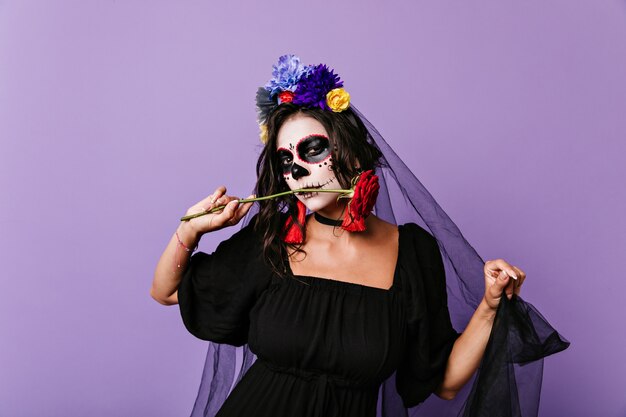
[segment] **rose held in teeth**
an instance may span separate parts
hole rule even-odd
[[[332,145],[328,134],[322,124],[315,119],[301,115],[295,115],[286,120],[279,131],[277,139],[277,152],[281,171],[286,183],[291,190],[310,188],[329,189],[340,188],[336,177],[332,169]],[[336,204],[337,195],[333,193],[324,193],[312,192],[308,193],[297,193],[296,197],[312,211],[318,211],[332,203]]]

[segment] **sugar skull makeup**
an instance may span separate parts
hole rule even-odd
[[[332,168],[332,143],[322,124],[314,118],[308,116],[298,115],[286,120],[279,130],[277,144],[277,154],[283,177],[290,189],[309,188],[339,188],[338,182]],[[335,204],[337,195],[333,193],[319,193],[313,192],[304,194],[296,194],[297,198],[301,201],[312,211],[317,211],[331,204]]]
[[[308,171],[306,166],[316,164],[324,166],[328,166],[328,160],[331,159],[330,141],[327,136],[320,134],[312,134],[300,139],[295,146],[290,142],[289,149],[283,148],[278,149],[278,154],[284,176],[291,176],[295,179],[305,175]]]

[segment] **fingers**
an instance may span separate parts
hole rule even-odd
[[[221,215],[224,223],[225,224],[233,225],[232,224],[236,223],[236,219],[237,209],[239,207],[239,203],[238,199],[233,199],[228,202],[225,207]]]
[[[245,216],[245,215],[249,210],[252,206],[254,202],[249,202],[241,204],[237,210],[237,214],[236,214],[238,221]],[[255,196],[256,195],[252,194],[245,198],[248,199],[255,198]]]
[[[240,203],[238,197],[223,196],[218,202],[220,205],[223,204],[221,200],[225,203],[225,208],[220,212],[216,212],[217,216],[216,221],[218,221],[220,225],[234,225],[238,223],[249,210],[253,203],[254,202]],[[255,197],[251,195],[246,198],[247,199]]]
[[[517,280],[513,279],[509,279],[507,284],[505,288],[505,292],[508,299],[511,299],[514,291]]]
[[[497,259],[485,262],[485,275],[492,278],[493,284],[490,288],[490,296],[498,300],[504,290],[508,299],[511,299],[513,294],[519,295],[521,286],[527,275],[522,270],[510,264],[502,259]]]
[[[194,214],[202,212],[208,212],[213,209],[209,215],[192,219],[197,229],[204,233],[217,230],[227,226],[237,224],[249,210],[254,202],[239,203],[239,197],[226,195],[226,187],[222,185],[216,189],[213,193],[202,200],[188,210],[186,214]],[[255,198],[254,193],[245,199]]]
[[[510,281],[512,281],[508,275],[505,271],[501,271],[495,278],[495,282],[493,284],[489,289],[490,296],[495,300],[499,300],[501,296],[503,291],[510,285]]]
[[[519,296],[521,289],[521,287],[524,282],[526,278],[526,274],[520,269],[514,266],[513,267],[513,268],[516,272],[519,278],[514,284],[514,293]]]
[[[222,185],[215,190],[214,193],[208,196],[195,205],[199,206],[205,210],[209,210],[215,207],[221,206],[225,206],[231,201],[240,198],[232,196],[226,196],[226,187]],[[252,204],[252,202],[241,204],[243,208],[245,205],[245,210],[243,213],[244,215]],[[245,199],[254,198],[256,195],[252,194]],[[221,210],[216,212],[221,213]]]
[[[222,185],[217,188],[213,193],[198,203],[199,206],[206,210],[209,210],[217,205],[217,201],[223,196],[225,195],[226,191],[226,187]]]
[[[220,196],[222,197],[217,198],[213,204],[212,203],[212,208],[214,207],[225,206],[231,201],[236,198],[225,195]],[[219,210],[215,213],[221,213],[223,209]]]
[[[503,259],[497,259],[495,260],[491,260],[486,262],[484,267],[486,275],[491,275],[489,276],[495,277],[502,271],[506,271],[507,274],[514,279],[517,279],[518,277],[514,269],[515,268]]]

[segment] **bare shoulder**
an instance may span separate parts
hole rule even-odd
[[[375,239],[392,240],[397,239],[398,233],[398,226],[381,219],[372,214],[367,219],[367,228],[372,231],[372,234]]]

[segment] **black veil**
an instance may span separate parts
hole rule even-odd
[[[423,404],[406,409],[395,387],[395,372],[380,387],[378,402],[377,417],[460,416],[537,417],[543,372],[543,358],[567,348],[569,344],[542,316],[531,304],[514,295],[511,300],[504,296],[501,300],[483,359],[474,377],[452,401],[444,401],[432,394]],[[459,332],[463,331],[484,294],[483,260],[463,236],[458,228],[421,183],[387,143],[376,129],[351,103],[351,108],[368,129],[368,140],[382,151],[382,166],[376,169],[380,188],[374,211],[375,215],[393,224],[416,223],[431,233],[437,240],[445,267],[449,311],[454,328]],[[232,389],[241,379],[256,359],[247,344],[240,347],[209,342],[208,350],[200,387],[191,417],[211,417],[215,415]],[[246,226],[259,209],[255,204],[241,222],[241,227]]]

